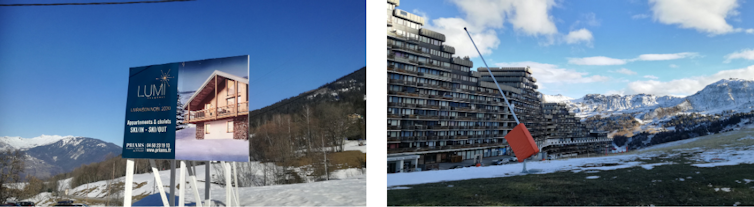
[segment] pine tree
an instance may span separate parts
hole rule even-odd
[[[178,95],[177,101],[176,116],[176,131],[183,129],[187,127],[185,123],[184,122],[185,111],[183,108],[183,103],[181,103],[181,97],[179,93]]]

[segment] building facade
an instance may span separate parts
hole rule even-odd
[[[215,70],[207,79],[203,84],[188,100],[184,107],[188,112],[183,120],[187,123],[196,125],[196,139],[248,139],[248,79]]]
[[[512,154],[504,137],[516,126],[516,121],[485,67],[472,71],[473,64],[468,57],[463,58],[455,56],[455,48],[445,44],[445,35],[422,27],[426,19],[397,8],[400,4],[400,0],[387,0],[387,31],[388,115],[387,141],[388,159],[388,173],[435,169],[442,162],[456,162],[481,156],[485,157]],[[506,97],[511,102],[520,122],[526,124],[539,147],[548,146],[548,124],[542,110],[541,95],[537,90],[536,80],[528,67],[514,67],[510,68],[490,68]]]
[[[572,112],[569,111],[566,104],[562,103],[543,103],[542,108],[545,137],[546,139],[542,146],[542,151],[553,158],[566,157],[581,155],[597,154],[608,153],[611,149],[612,139],[607,139],[607,132],[597,131],[589,131],[585,124],[581,123],[579,118]]]

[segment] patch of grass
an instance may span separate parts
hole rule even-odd
[[[659,165],[650,170],[639,167],[589,173],[560,172],[547,174],[534,174],[510,177],[466,180],[414,185],[410,189],[388,190],[388,205],[568,205],[732,205],[738,201],[742,205],[754,205],[754,182],[748,184],[735,182],[745,179],[754,179],[754,164],[700,168],[686,164]],[[689,155],[651,161],[655,162],[665,162],[684,163]],[[715,191],[715,188],[731,188],[730,192]],[[596,179],[586,179],[587,176],[600,176]]]
[[[357,168],[361,166],[361,162],[366,160],[366,153],[356,150],[352,150],[350,151],[345,151],[341,152],[329,153],[327,155],[328,160],[330,161],[330,165],[337,169]],[[313,160],[309,157],[302,157],[295,162],[292,166],[300,167],[313,164]]]
[[[361,166],[361,161],[366,161],[366,153],[357,150],[355,151],[347,151],[339,152],[328,154],[328,158],[333,165],[338,169],[357,168]]]
[[[140,194],[138,195],[132,196],[132,201],[135,202],[136,202],[148,196],[149,195],[151,194],[145,192],[145,193]]]

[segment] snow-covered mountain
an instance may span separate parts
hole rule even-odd
[[[742,111],[748,111],[754,108],[754,81],[741,79],[731,78],[733,79],[724,79],[708,85],[703,89],[692,95],[686,97],[670,96],[658,96],[650,94],[620,95],[612,95],[588,94],[581,98],[577,99],[573,99],[560,95],[551,96],[547,95],[543,95],[543,102],[553,102],[566,103],[576,115],[583,118],[597,115],[608,116],[618,113],[622,114],[631,113],[636,114],[637,117],[647,120],[653,118],[652,116],[644,117],[644,114],[651,113],[660,108],[675,108],[677,112],[695,112],[705,114],[711,114],[720,113],[727,110]]]
[[[12,137],[5,136],[0,138],[0,150],[11,149],[28,149],[34,147],[53,143],[66,138],[70,138],[74,136],[44,135],[40,135],[42,136],[32,138]]]
[[[572,112],[583,119],[598,115],[602,117],[607,117],[618,114],[627,114],[640,121],[642,125],[657,125],[664,120],[668,120],[674,116],[683,113],[718,114],[728,111],[739,112],[748,112],[754,109],[754,81],[734,78],[721,80],[711,84],[694,94],[686,97],[670,96],[658,96],[650,94],[618,95],[589,94],[577,99],[573,99],[560,95],[551,96],[543,94],[543,102],[555,102],[567,104]],[[646,126],[640,129],[648,129]]]
[[[704,89],[686,98],[692,106],[694,111],[710,114],[719,113],[728,110],[740,111],[738,112],[754,110],[754,81],[734,78],[732,79],[724,79],[706,86]]]
[[[88,164],[105,160],[108,155],[113,156],[119,155],[123,150],[120,146],[94,138],[68,136],[46,135],[33,138],[9,137],[0,137],[0,150],[5,150],[9,149],[13,150],[18,149],[26,152],[25,169],[25,173],[40,177],[48,177],[59,173],[68,172],[84,164]]]

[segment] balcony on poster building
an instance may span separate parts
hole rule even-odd
[[[229,117],[234,117],[248,114],[248,102],[244,102],[236,104],[234,106],[232,105],[216,107],[212,107],[200,110],[193,111],[189,111],[188,115],[186,118],[186,123],[193,123],[205,121],[209,121],[221,119]]]

